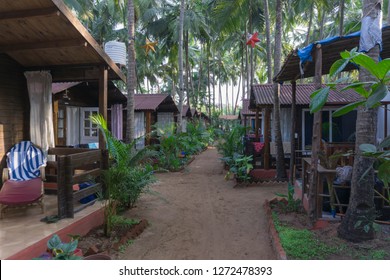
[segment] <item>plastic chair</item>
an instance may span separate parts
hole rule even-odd
[[[3,171],[3,184],[0,193],[0,219],[3,219],[3,214],[8,207],[25,207],[37,204],[41,207],[43,214],[44,212],[44,203],[43,199],[44,191],[43,182],[45,175],[44,169],[45,165],[45,159],[42,151],[38,148],[34,146],[32,142],[28,141],[22,141],[14,146],[7,154],[7,167]]]

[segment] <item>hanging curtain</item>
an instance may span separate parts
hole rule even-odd
[[[41,148],[46,155],[47,155],[49,147],[54,147],[55,145],[54,137],[52,101],[52,79],[51,74],[47,71],[29,71],[24,73],[27,80],[27,84],[30,103],[30,138],[33,143]]]
[[[113,136],[120,140],[123,140],[123,109],[122,104],[113,104],[111,107],[111,128]]]
[[[66,140],[66,145],[69,146],[75,146],[77,147],[80,143],[80,108],[78,107],[67,106],[66,109]]]

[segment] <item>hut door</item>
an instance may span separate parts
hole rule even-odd
[[[171,112],[159,112],[157,115],[157,122],[161,125],[159,126],[163,128],[165,127],[173,123],[174,123],[174,114]]]
[[[137,139],[136,145],[136,149],[141,149],[145,147],[145,121],[144,112],[135,112],[135,139]]]
[[[96,143],[99,141],[98,136],[98,129],[97,125],[93,124],[90,119],[90,116],[94,114],[98,114],[98,108],[81,108],[81,120],[80,118],[81,124],[81,144]]]
[[[60,107],[58,108],[57,121],[57,144],[60,146],[65,146],[66,144],[66,111],[64,107]]]

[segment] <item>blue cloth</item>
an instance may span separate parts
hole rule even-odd
[[[297,53],[300,59],[300,63],[302,66],[305,62],[310,61],[310,62],[313,60],[312,55],[312,51],[315,45],[319,44],[324,45],[326,45],[341,39],[342,38],[348,38],[359,37],[360,35],[360,31],[345,35],[347,36],[337,36],[324,39],[311,44],[301,49],[299,49]]]
[[[10,152],[7,153],[7,164],[9,171],[10,179],[16,181],[24,181],[36,178],[40,176],[40,172],[39,168],[45,165],[45,160],[43,152],[39,148],[35,147],[31,141],[22,141],[11,148]]]

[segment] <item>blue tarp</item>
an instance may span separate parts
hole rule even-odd
[[[312,55],[312,51],[315,45],[320,44],[323,46],[344,38],[348,38],[359,37],[360,35],[360,31],[358,31],[345,36],[337,36],[324,39],[311,44],[303,48],[298,50],[298,55],[300,59],[300,63],[301,73],[303,70],[302,65],[308,61],[311,62],[313,61]]]

